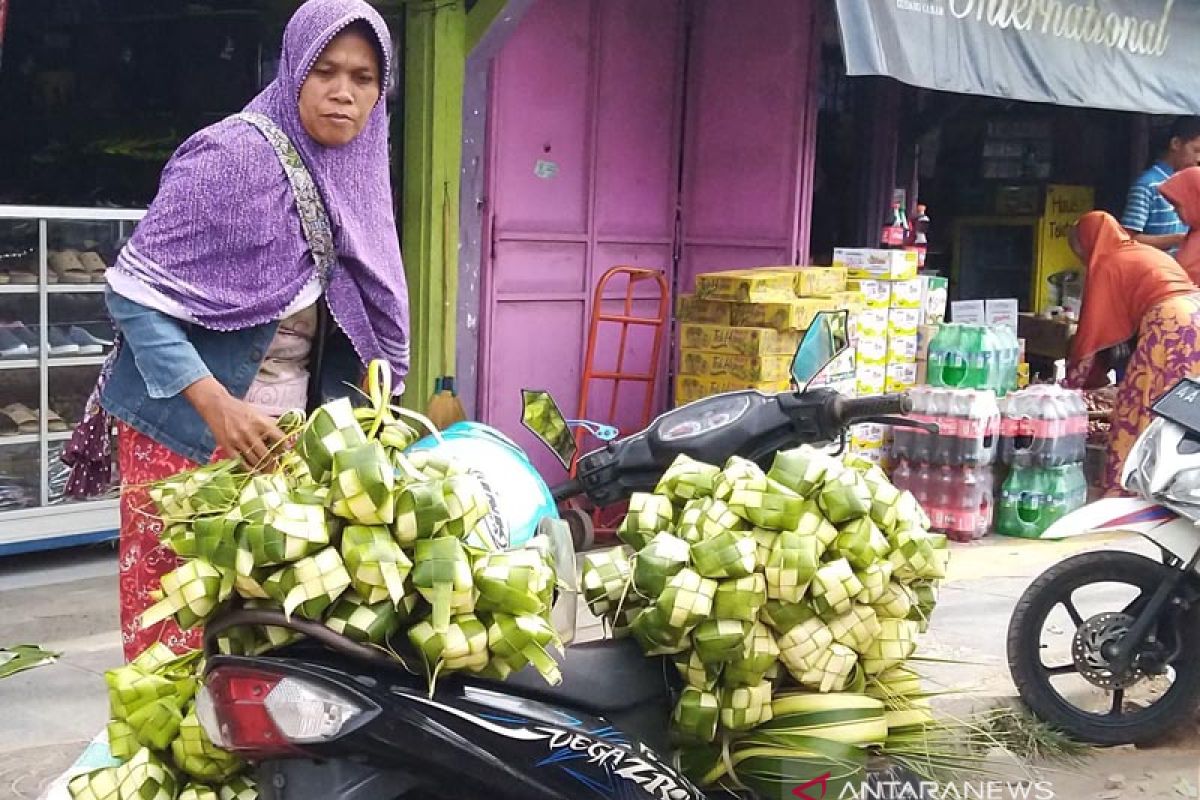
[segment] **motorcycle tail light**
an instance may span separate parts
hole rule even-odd
[[[352,720],[366,710],[352,699],[313,682],[260,669],[227,666],[215,669],[207,677],[197,697],[197,714],[208,736],[219,747],[254,758],[302,755],[301,745],[322,743],[338,738]]]

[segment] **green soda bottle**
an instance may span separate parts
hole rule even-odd
[[[1045,471],[1037,468],[1014,468],[1005,482],[997,512],[996,531],[1004,535],[1027,538],[1038,538],[1049,524],[1045,522],[1048,510]]]
[[[982,389],[993,388],[990,384],[990,364],[991,360],[989,350],[990,333],[987,328],[975,325],[965,326],[962,334],[964,355],[967,361],[967,373],[965,379],[964,387],[978,390]]]
[[[952,323],[942,325],[931,344],[928,382],[934,387],[955,388],[966,388],[968,376],[968,358],[964,350],[964,330],[967,326]]]

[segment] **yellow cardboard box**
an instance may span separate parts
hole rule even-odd
[[[732,327],[691,323],[683,323],[680,327],[680,343],[683,348],[701,352],[756,356],[775,355],[794,355],[801,336],[800,331],[782,331],[761,327]]]
[[[789,267],[768,268],[793,275],[793,291],[797,297],[827,297],[846,290],[847,274],[846,269],[842,267],[824,267],[799,266]]]
[[[872,334],[859,337],[856,349],[858,364],[886,365],[888,358],[888,337],[884,334]]]
[[[857,457],[868,461],[878,466],[882,467],[884,463],[884,452],[882,446],[877,446],[865,445],[851,440],[849,449],[852,454]]]
[[[787,302],[795,298],[794,287],[794,278],[790,273],[775,271],[771,269],[749,269],[708,273],[697,275],[695,296],[700,300],[746,303],[756,303]]]
[[[921,324],[921,309],[893,308],[888,311],[887,331],[889,335],[898,334],[917,334]]]
[[[923,284],[921,278],[914,278],[903,280],[891,281],[891,294],[890,307],[897,308],[921,309],[923,304]]]
[[[849,278],[871,278],[893,280],[902,280],[918,277],[918,255],[916,251],[881,249],[847,248],[836,248],[834,252],[833,267],[846,267]]]
[[[861,440],[872,442],[884,442],[887,438],[887,434],[889,430],[888,426],[877,423],[861,423],[856,425],[852,426],[851,431],[852,435],[857,435]]]
[[[705,324],[730,325],[732,304],[726,302],[702,300],[691,294],[683,294],[678,297],[676,307],[676,316],[679,321]]]
[[[871,424],[852,425],[850,433],[852,447],[877,450],[882,448],[885,440],[885,433],[883,425]]]
[[[859,313],[857,319],[857,329],[859,337],[875,335],[880,336],[886,336],[888,329],[888,321],[889,313],[887,309],[868,308]]]
[[[867,307],[866,299],[862,292],[855,290],[847,289],[846,291],[836,292],[830,295],[828,299],[834,303],[837,310],[845,310],[854,315]]]
[[[790,390],[790,381],[749,383],[733,379],[721,378],[711,378],[688,375],[678,375],[675,382],[675,402],[677,406],[717,394],[747,389],[752,389],[768,393],[778,393]]]
[[[785,382],[790,380],[790,369],[793,355],[752,356],[719,354],[699,352],[683,349],[680,354],[680,374],[698,376],[709,378],[726,378],[735,379],[749,383],[772,382]]]
[[[918,362],[919,353],[919,334],[895,333],[889,333],[886,348],[887,363],[910,364]]]
[[[885,392],[892,393],[907,391],[917,385],[918,370],[916,362],[909,364],[889,364],[886,369]]]
[[[854,278],[849,280],[848,285],[854,290],[862,294],[865,303],[868,308],[887,308],[891,306],[892,285],[889,281],[873,279]]]
[[[734,326],[770,328],[780,331],[803,331],[809,327],[817,313],[821,311],[836,311],[837,307],[830,298],[797,298],[786,302],[756,303],[732,303],[731,321]]]
[[[856,378],[856,393],[860,396],[866,396],[879,394],[885,391],[887,379],[886,366],[859,363]]]
[[[831,381],[827,384],[829,388],[847,397],[855,397],[857,392],[857,384],[855,375],[852,374],[846,377]]]

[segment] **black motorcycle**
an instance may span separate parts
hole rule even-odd
[[[423,667],[345,638],[320,624],[265,610],[235,610],[213,620],[206,626],[206,678],[197,705],[205,729],[217,744],[255,762],[262,800],[497,800],[573,800],[586,797],[691,800],[705,796],[670,764],[668,726],[680,676],[666,658],[646,658],[631,638],[570,645],[561,661],[562,683],[552,687],[531,667],[501,682],[459,673],[442,677],[431,697]],[[802,339],[793,364],[794,391],[773,395],[744,390],[707,398],[665,413],[645,429],[579,458],[574,479],[552,491],[559,503],[582,495],[603,507],[652,488],[679,453],[713,464],[737,454],[767,467],[777,451],[806,443],[836,442],[850,424],[874,420],[889,422],[912,407],[902,394],[848,400],[830,389],[807,385],[844,347],[845,315],[821,314]],[[305,635],[299,643],[258,657],[218,655],[216,643],[221,634],[242,625],[272,625]],[[555,556],[560,578],[577,575],[569,527],[563,520],[546,519],[538,526]],[[562,436],[564,421],[546,443],[565,457],[573,443]],[[561,591],[558,603],[568,608],[566,627],[574,626],[573,593]]]

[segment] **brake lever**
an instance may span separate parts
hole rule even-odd
[[[914,428],[922,430],[932,435],[937,435],[940,431],[940,426],[936,423],[929,423],[913,420],[905,417],[891,416],[883,416],[864,419],[862,422],[900,427]]]

